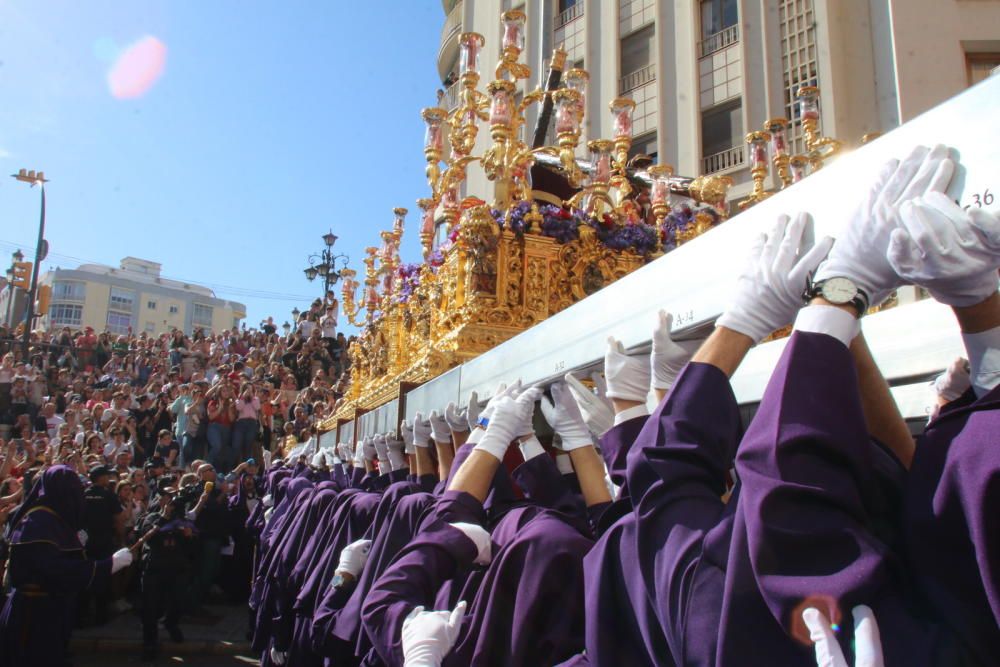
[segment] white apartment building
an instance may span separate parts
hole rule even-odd
[[[481,87],[492,78],[499,55],[501,12],[521,8],[527,15],[527,41],[522,59],[532,67],[532,77],[520,84],[524,91],[543,85],[553,48],[562,44],[568,54],[568,65],[587,69],[591,76],[582,146],[588,140],[613,135],[608,102],[618,96],[632,97],[637,103],[633,126],[634,153],[648,153],[687,176],[711,173],[729,174],[735,182],[730,199],[741,199],[752,188],[744,136],[772,118],[785,117],[794,121],[790,133],[792,152],[802,151],[793,92],[803,85],[817,85],[821,91],[821,132],[856,147],[869,132],[886,132],[986,77],[1000,62],[1000,0],[442,0],[446,17],[436,64],[443,83],[457,68],[459,34],[476,31],[485,37]],[[489,183],[478,169],[470,169],[467,192],[488,197]],[[476,155],[488,148],[489,132],[479,132]],[[454,105],[455,88],[447,89],[441,106]],[[527,128],[533,128],[538,107],[528,110]]]
[[[98,332],[108,331],[114,334],[139,333],[158,334],[178,329],[190,334],[197,328],[217,332],[239,326],[246,313],[245,304],[217,298],[210,288],[161,277],[161,263],[126,256],[117,267],[86,263],[74,269],[57,268],[40,276],[39,284],[52,286],[50,308],[35,321],[42,328],[71,327],[74,331],[90,325]]]

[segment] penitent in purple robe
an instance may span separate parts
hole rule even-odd
[[[583,630],[582,605],[582,558],[593,542],[553,512],[546,509],[526,523],[519,534],[506,545],[495,549],[492,562],[484,571],[478,591],[471,601],[457,642],[445,660],[444,665],[525,664],[554,664],[581,651]],[[363,605],[363,624],[379,656],[389,664],[402,664],[401,631],[404,618],[417,605],[432,606],[442,585],[457,574],[474,568],[475,547],[466,536],[448,524],[456,521],[483,523],[486,515],[481,504],[468,494],[448,491],[438,500],[435,515],[376,582]]]
[[[77,592],[107,587],[111,572],[111,558],[96,561],[86,560],[77,533],[83,525],[83,486],[76,472],[64,465],[56,465],[45,471],[11,520],[10,553],[7,572],[11,589],[0,613],[0,667],[63,667],[69,664],[66,651],[73,625]]]
[[[972,390],[942,410],[939,416],[929,423],[917,446],[907,485],[904,507],[904,529],[907,558],[918,587],[942,620],[950,626],[970,652],[983,664],[994,664],[1000,654],[1000,453],[1000,390],[999,386],[977,400]]]
[[[961,665],[953,637],[940,626],[922,620],[903,578],[903,570],[892,548],[880,537],[879,520],[887,505],[885,498],[900,494],[891,475],[891,466],[901,469],[868,435],[852,357],[848,349],[833,337],[818,333],[794,332],[767,387],[758,412],[743,439],[737,459],[737,472],[741,482],[738,517],[729,561],[747,555],[752,572],[730,568],[728,575],[752,574],[761,602],[729,585],[720,641],[719,663],[732,664],[812,665],[815,661],[809,648],[796,645],[786,637],[801,630],[801,612],[805,606],[816,606],[841,620],[840,642],[847,656],[852,652],[851,609],[860,603],[870,606],[879,622],[885,665]],[[751,655],[742,634],[750,633],[759,648]],[[767,659],[759,655],[766,646]]]

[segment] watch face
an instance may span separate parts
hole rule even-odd
[[[821,290],[821,295],[828,301],[834,304],[840,305],[850,303],[857,295],[857,289],[853,282],[846,278],[839,277],[829,279],[823,283]]]

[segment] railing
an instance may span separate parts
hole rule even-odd
[[[445,89],[443,97],[440,101],[439,106],[449,112],[456,108],[458,104],[458,99],[460,88],[460,82],[455,82],[452,85]]]
[[[582,0],[564,10],[556,15],[554,28],[559,29],[572,21],[583,16],[584,12],[584,4]]]
[[[461,31],[463,15],[462,2],[457,2],[447,16],[442,29],[441,38],[438,56],[439,62],[454,37],[455,40]]]
[[[738,42],[739,40],[739,25],[735,24],[719,32],[712,34],[701,42],[701,57],[704,57]]]
[[[740,145],[712,155],[707,156],[703,158],[703,164],[702,173],[709,174],[727,170],[744,165],[745,159],[745,146]]]
[[[623,94],[655,80],[656,76],[655,69],[655,62],[620,78],[619,94]]]

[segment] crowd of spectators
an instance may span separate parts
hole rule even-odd
[[[144,610],[144,638],[151,651],[156,642],[156,615],[168,607],[167,628],[179,640],[176,610],[204,619],[213,616],[203,605],[211,597],[238,603],[247,600],[252,551],[243,524],[257,502],[256,482],[271,459],[316,435],[317,425],[333,412],[349,376],[348,339],[336,330],[336,306],[317,299],[286,335],[280,334],[271,317],[254,329],[238,328],[214,333],[196,328],[190,336],[179,330],[159,334],[95,332],[91,327],[32,331],[27,357],[22,356],[21,331],[0,329],[0,520],[5,524],[46,469],[66,465],[86,483],[79,536],[88,559],[102,560],[125,547],[142,556],[142,566],[125,568],[113,576],[109,586],[78,596],[76,625],[101,624],[134,607]],[[0,542],[0,564],[7,561],[7,540]]]

